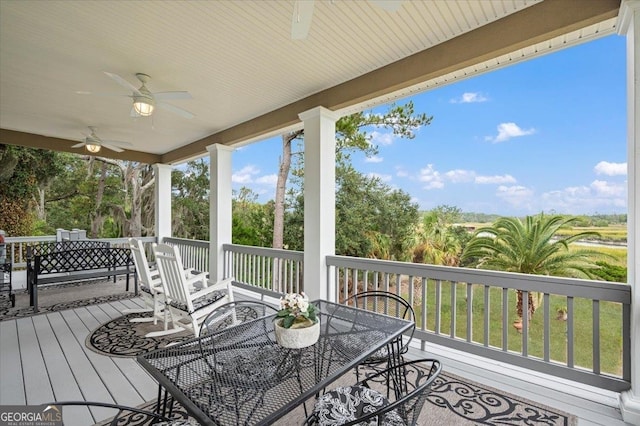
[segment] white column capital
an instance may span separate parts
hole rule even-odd
[[[172,170],[173,168],[173,166],[169,164],[157,163],[156,163],[152,165],[152,166],[154,170]]]
[[[640,0],[622,0],[617,21],[616,23],[617,33],[620,35],[625,35],[631,27],[633,21],[633,17],[635,13],[640,13]]]
[[[319,106],[311,109],[298,114],[299,118],[303,121],[306,121],[317,117],[321,117],[330,119],[336,122],[341,116],[341,115],[333,111],[321,106]]]
[[[206,148],[209,153],[220,151],[232,152],[236,149],[234,148],[226,145],[220,144],[211,144],[213,145],[208,145]]]

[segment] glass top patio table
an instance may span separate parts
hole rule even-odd
[[[287,349],[276,343],[273,326],[274,315],[237,325],[188,341],[138,356],[139,363],[196,419],[203,425],[266,425],[283,416],[361,362],[377,350],[394,341],[412,326],[412,322],[331,302],[318,300],[311,302],[318,308],[320,321],[320,338],[314,345],[301,349]]]

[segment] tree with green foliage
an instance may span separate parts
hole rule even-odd
[[[189,161],[184,168],[173,168],[172,173],[172,232],[176,237],[199,240],[209,240],[209,174],[209,164],[203,159]]]
[[[597,232],[588,231],[565,237],[558,238],[556,234],[560,228],[572,225],[578,218],[558,215],[547,216],[542,213],[535,216],[528,216],[523,220],[511,217],[501,217],[490,226],[477,229],[463,252],[462,258],[470,260],[479,268],[538,275],[545,275],[582,278],[594,278],[594,262],[602,253],[587,249],[569,250],[569,245],[581,239],[598,236]],[[517,290],[517,314],[520,319],[523,315],[523,307],[522,292]],[[529,318],[535,311],[534,296],[530,291],[527,310]]]
[[[469,238],[463,228],[453,225],[459,220],[461,213],[459,208],[445,205],[441,205],[427,212],[423,216],[422,223],[416,230],[414,234],[415,241],[413,246],[412,261],[415,263],[423,263],[448,266],[459,266],[462,252],[464,245]],[[464,231],[460,233],[460,228]]]
[[[432,118],[423,113],[419,114],[415,113],[413,102],[409,101],[404,105],[392,105],[385,114],[376,114],[369,112],[360,112],[342,117],[336,122],[336,159],[337,167],[350,165],[350,152],[361,151],[368,156],[377,155],[378,149],[372,142],[372,134],[367,130],[383,128],[390,130],[397,137],[408,139],[413,139],[417,129],[430,124]],[[291,146],[297,141],[302,142],[304,138],[304,129],[282,135],[283,153],[280,161],[274,207],[274,220],[272,248],[283,248],[284,244],[285,229],[284,229],[286,205],[286,185],[294,156],[297,161],[296,167],[298,176],[302,176],[303,163],[304,159],[300,156],[295,156]],[[300,204],[294,191],[290,198],[300,206]],[[353,241],[354,246],[363,242]],[[301,186],[298,191],[302,192]],[[301,149],[296,153],[301,153]]]
[[[376,178],[363,175],[350,166],[343,165],[336,168],[336,254],[343,255],[376,258],[391,260],[410,260],[410,252],[413,230],[418,220],[418,207],[404,191],[393,189]],[[288,249],[303,250],[304,216],[303,198],[302,193],[298,193],[292,203],[292,208],[285,218],[287,222],[285,240]]]
[[[0,144],[0,201],[0,227],[9,235],[32,235],[35,229],[38,202],[41,198],[38,190],[47,187],[62,169],[62,162],[58,161],[60,154],[54,151],[36,149],[18,146]]]

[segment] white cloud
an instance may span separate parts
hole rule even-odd
[[[373,131],[371,134],[371,143],[375,144],[376,145],[388,146],[394,143],[395,137],[392,133],[382,133],[377,131]]]
[[[494,137],[488,136],[484,139],[495,143],[502,142],[506,141],[514,137],[526,136],[535,133],[535,129],[532,128],[527,130],[522,130],[519,126],[512,122],[502,123],[497,126],[498,134]]]
[[[472,182],[475,177],[475,172],[471,170],[455,169],[456,170],[451,170],[445,173],[446,179],[454,183]]]
[[[271,174],[269,175],[265,175],[255,179],[255,183],[260,184],[262,184],[276,187],[278,176],[275,174]]]
[[[601,197],[626,197],[626,184],[622,183],[611,183],[606,181],[596,180],[591,183],[590,187],[594,195]]]
[[[396,167],[396,176],[401,177],[409,177],[409,173],[401,167]]]
[[[482,176],[475,176],[475,184],[511,184],[517,182],[515,178],[508,174],[506,175]]]
[[[559,190],[550,191],[543,194],[541,198],[544,211],[554,210],[560,212],[571,214],[583,214],[586,212],[603,212],[618,211],[627,207],[626,188],[626,183],[614,183],[598,180],[596,180],[588,186],[581,186],[569,187]]]
[[[496,195],[511,205],[515,207],[531,210],[531,205],[534,193],[532,189],[519,185],[514,185],[510,186],[500,185],[497,189]]]
[[[465,92],[459,98],[455,98],[450,101],[452,103],[473,103],[486,102],[488,99],[481,94],[476,92],[475,93],[471,92]]]
[[[425,184],[423,188],[428,190],[433,189],[439,189],[444,187],[444,183],[442,177],[438,171],[434,170],[433,165],[429,164],[427,167],[420,170],[419,178],[418,178],[420,182],[424,182]]]
[[[389,182],[392,180],[392,176],[390,175],[385,175],[373,172],[367,174],[367,177],[372,178],[376,178],[383,182]]]
[[[261,171],[253,165],[248,165],[243,168],[235,173],[232,174],[232,182],[235,183],[245,184],[253,182],[253,176],[257,175]]]
[[[383,157],[376,156],[372,156],[370,157],[366,157],[365,160],[366,163],[379,163],[383,162]]]
[[[603,175],[612,176],[620,175],[627,176],[627,163],[612,163],[605,161],[600,161],[594,168],[595,173],[599,175]]]

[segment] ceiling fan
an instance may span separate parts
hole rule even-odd
[[[156,106],[179,115],[190,120],[195,114],[171,104],[164,102],[168,100],[192,99],[192,96],[186,91],[151,92],[146,86],[151,77],[143,73],[136,73],[137,79],[141,82],[141,86],[137,88],[119,75],[105,71],[104,73],[122,86],[131,91],[131,95],[102,94],[97,95],[116,96],[126,96],[132,98],[133,103],[130,115],[133,117],[146,117],[152,115]],[[95,94],[91,92],[78,91],[77,94]]]
[[[72,146],[72,148],[76,148],[85,147],[87,151],[92,154],[96,154],[100,151],[102,147],[112,150],[116,152],[123,152],[122,146],[131,146],[133,145],[127,142],[107,140],[100,138],[96,133],[97,128],[93,126],[89,126],[90,134],[83,134],[85,137],[84,141]]]
[[[294,40],[301,40],[307,37],[311,24],[314,6],[314,0],[295,0],[294,9],[292,18],[291,37]],[[396,12],[400,7],[403,0],[368,0],[368,2],[388,12]]]

